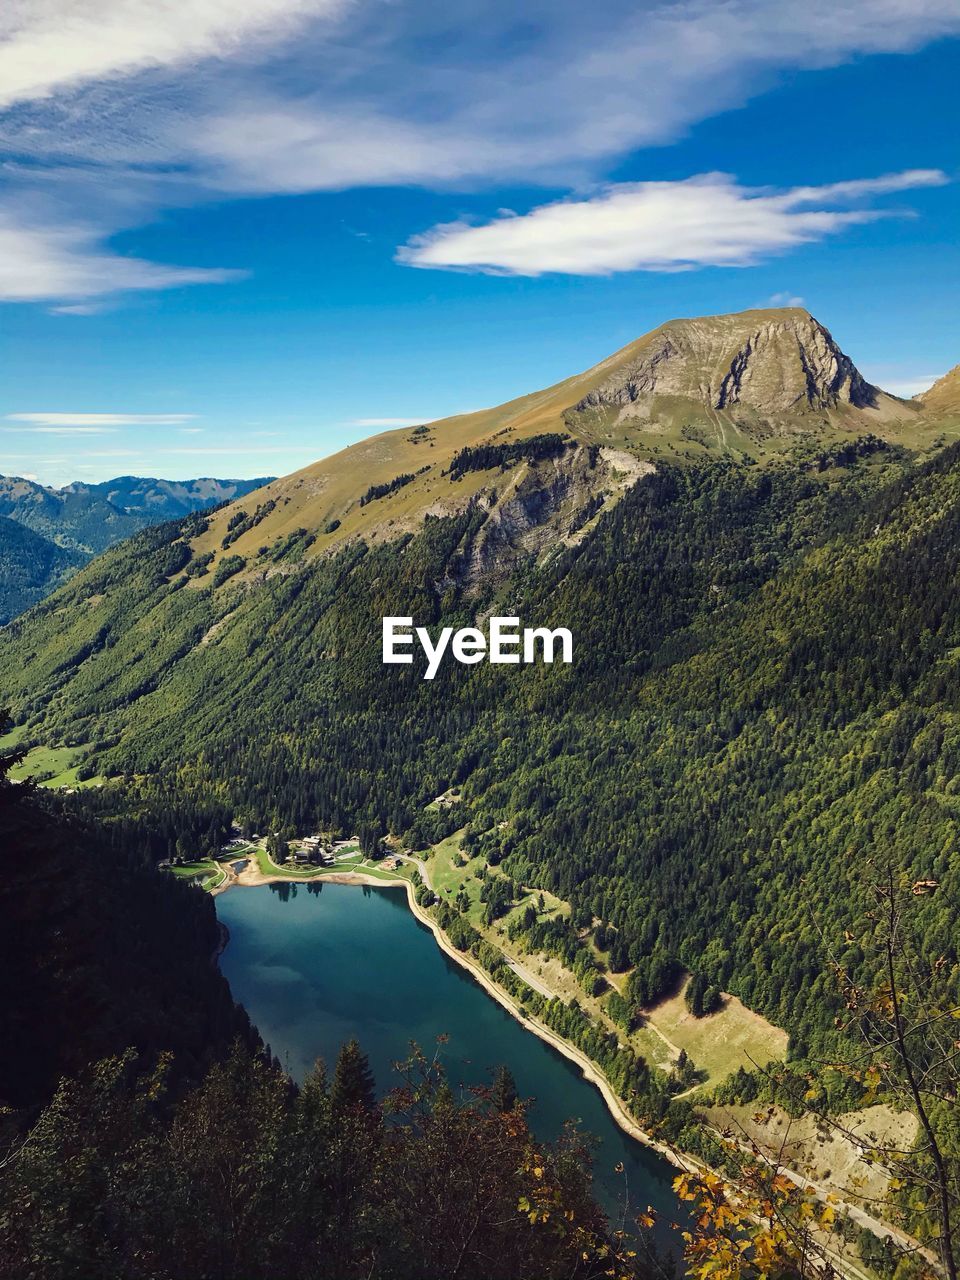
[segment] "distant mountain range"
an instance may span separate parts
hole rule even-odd
[[[246,480],[204,478],[182,481],[123,476],[99,484],[73,483],[57,490],[21,477],[0,476],[0,626],[51,592],[94,555],[147,526],[182,517],[190,513],[240,497],[268,482],[269,477]]]

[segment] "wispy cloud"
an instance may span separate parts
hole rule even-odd
[[[0,206],[0,301],[14,302],[89,298],[143,289],[162,290],[189,285],[220,283],[241,278],[245,273],[230,269],[182,267],[158,264],[114,253],[100,243],[97,232],[93,228],[63,223],[59,225],[37,225],[28,211],[19,209],[5,210]],[[90,314],[90,307],[74,306],[57,308],[61,313]]]
[[[339,22],[308,28],[297,48],[285,51],[284,74],[244,75],[242,93],[232,79],[218,81],[187,128],[173,124],[169,136],[207,182],[218,188],[250,192],[328,190],[362,185],[491,183],[514,177],[568,186],[597,176],[597,167],[636,148],[670,142],[698,121],[744,102],[770,85],[783,68],[824,67],[864,54],[903,52],[960,29],[956,0],[861,0],[840,10],[832,0],[810,0],[800,10],[793,0],[692,0],[680,5],[667,0],[606,0],[598,10],[571,0],[527,0],[520,24],[513,0],[459,0],[442,8],[429,0],[412,0],[400,7],[357,2],[342,11]]]
[[[148,222],[159,209],[234,195],[333,190],[366,185],[489,186],[518,177],[572,191],[601,180],[611,162],[637,148],[671,142],[702,119],[741,104],[771,85],[784,70],[831,66],[872,53],[903,53],[960,30],[957,0],[865,0],[838,6],[834,0],[683,0],[604,0],[599,10],[575,0],[527,0],[520,15],[513,0],[407,0],[403,5],[361,0],[196,0],[190,5],[139,0],[17,0],[0,10],[0,151],[6,195],[0,216],[0,302],[46,301],[63,314],[81,316],[116,294],[236,280],[230,268],[170,265],[127,256],[110,247],[113,233]],[[837,188],[829,200],[864,198]],[[799,230],[799,192],[792,229]]]
[[[86,426],[69,427],[41,426],[23,426],[19,427],[3,426],[0,430],[7,432],[26,432],[39,435],[52,435],[60,437],[70,437],[94,435],[106,435],[116,433],[118,428]]]
[[[59,305],[50,308],[51,314],[77,316],[89,316],[99,314],[105,309],[102,303],[76,303]]]
[[[780,291],[773,294],[761,305],[767,307],[802,307],[805,303],[804,296],[792,294],[788,291]]]
[[[236,54],[253,42],[284,37],[309,16],[332,12],[338,5],[330,0],[194,0],[187,4],[159,4],[151,0],[32,0],[25,4],[12,3],[0,18],[0,106],[50,97],[55,91],[92,81],[129,75],[134,72]]]
[[[548,272],[587,275],[604,275],[630,270],[669,272],[708,266],[740,267],[889,214],[878,209],[834,207],[864,202],[872,196],[946,183],[946,176],[938,170],[917,170],[820,187],[801,187],[780,193],[741,187],[730,175],[706,174],[681,181],[620,184],[603,189],[591,198],[550,203],[521,216],[504,216],[478,227],[461,222],[441,225],[412,240],[398,252],[398,260],[414,267],[471,270],[492,274],[537,276]]]
[[[108,459],[127,458],[142,458],[144,455],[142,451],[126,450],[85,450],[82,456],[86,458]],[[82,466],[79,462],[75,465]]]
[[[6,414],[6,421],[28,425],[24,429],[38,430],[52,428],[60,430],[89,431],[113,430],[120,427],[137,426],[176,426],[193,421],[197,415],[191,414],[136,414],[102,413],[25,412]],[[182,428],[184,430],[201,428]]]
[[[901,398],[909,399],[929,389],[943,374],[937,373],[935,374],[920,374],[910,377],[900,377],[882,381],[881,384],[884,389]]]

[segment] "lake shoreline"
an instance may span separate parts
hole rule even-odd
[[[629,1115],[604,1074],[589,1057],[536,1019],[526,1014],[477,962],[454,946],[437,922],[416,900],[413,883],[404,877],[388,878],[356,872],[325,872],[308,876],[266,875],[252,865],[209,892],[215,896],[233,887],[259,887],[277,883],[296,884],[331,883],[392,889],[405,888],[410,912],[417,921],[431,932],[439,949],[473,977],[478,984],[525,1028],[576,1065],[585,1079],[598,1089],[613,1120],[628,1136],[658,1154],[674,1167],[683,1172],[698,1173],[707,1172],[706,1166],[691,1157],[684,1156],[643,1130]]]
[[[581,1051],[524,1011],[472,957],[456,948],[436,921],[416,900],[414,884],[406,877],[368,874],[361,872],[323,872],[311,875],[266,875],[254,866],[237,873],[211,892],[212,897],[232,887],[257,887],[277,883],[295,884],[332,883],[353,886],[406,890],[407,904],[415,920],[429,930],[438,948],[466,972],[523,1027],[577,1066],[585,1080],[598,1090],[608,1113],[618,1128],[643,1147],[652,1151],[677,1170],[701,1176],[717,1172],[703,1162],[656,1139],[635,1122],[599,1067]],[[846,1201],[842,1201],[845,1209],[857,1221],[881,1239],[888,1235],[913,1247],[920,1247],[910,1237]],[[826,1247],[829,1258],[847,1280],[869,1280],[868,1274],[849,1259]],[[799,1186],[811,1188],[821,1201],[827,1196],[825,1190],[788,1167],[780,1170]],[[407,858],[423,874],[426,870],[419,858]]]

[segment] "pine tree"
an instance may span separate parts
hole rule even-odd
[[[491,1099],[498,1112],[505,1113],[512,1111],[518,1102],[518,1094],[516,1082],[509,1068],[504,1064],[497,1068],[494,1078],[491,1094]]]
[[[341,1048],[336,1065],[330,1095],[331,1108],[336,1113],[357,1109],[371,1110],[375,1103],[375,1081],[366,1056],[361,1050],[357,1039],[352,1039]]]
[[[707,988],[707,982],[702,973],[697,972],[692,975],[686,990],[685,997],[687,1007],[695,1018],[702,1018],[707,1011],[705,1003],[705,995]]]

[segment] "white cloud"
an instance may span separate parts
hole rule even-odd
[[[240,194],[332,190],[358,186],[494,184],[519,177],[569,191],[598,181],[611,161],[638,148],[671,142],[700,120],[749,101],[786,71],[834,66],[865,54],[909,52],[932,40],[960,33],[957,0],[805,0],[603,0],[599,6],[566,0],[452,0],[443,6],[429,0],[113,0],[8,0],[0,12],[0,154],[3,184],[20,202],[0,218],[0,301],[49,301],[64,315],[89,315],[100,299],[132,291],[215,283],[237,278],[227,270],[171,266],[123,256],[108,247],[110,234],[149,221],[159,209]],[[40,202],[42,217],[21,210],[23,200]],[[874,191],[831,195],[837,201]]]
[[[155,0],[15,0],[0,14],[0,106],[47,97],[59,89],[89,81],[127,75],[146,68],[166,67],[206,58],[234,55],[250,41],[287,35],[307,17],[334,10],[332,0],[191,0],[190,4]]]
[[[818,188],[803,187],[780,193],[741,187],[730,175],[710,174],[673,182],[640,182],[607,187],[591,198],[557,202],[541,206],[522,216],[501,217],[478,227],[461,222],[441,225],[413,239],[398,252],[398,261],[417,267],[472,270],[493,274],[537,276],[546,272],[600,276],[626,270],[678,271],[707,266],[740,267],[886,215],[882,211],[826,207],[863,200],[871,195],[942,184],[948,180],[939,170],[917,170]]]
[[[131,414],[97,413],[28,412],[7,414],[6,421],[30,424],[29,429],[38,430],[50,428],[59,430],[90,431],[112,430],[126,426],[141,426],[178,425],[189,422],[197,416],[192,414]]]
[[[636,148],[670,142],[699,120],[741,104],[773,83],[782,69],[831,66],[864,54],[905,52],[942,35],[960,33],[960,13],[954,0],[862,0],[839,7],[831,0],[810,0],[800,9],[793,0],[644,0],[605,0],[598,8],[570,0],[526,0],[520,21],[513,0],[460,0],[442,7],[429,0],[410,0],[400,7],[368,3],[351,4],[336,26],[306,33],[300,53],[289,52],[286,79],[268,75],[246,79],[241,93],[232,82],[205,96],[200,116],[170,130],[209,184],[243,192],[328,190],[360,185],[447,185],[518,177],[569,186],[596,175],[597,165]]]
[[[32,434],[51,435],[62,437],[115,434],[117,428],[105,427],[67,427],[45,426],[15,427],[3,426],[0,430],[7,432],[28,432]]]
[[[98,303],[78,303],[76,304],[67,304],[55,306],[50,308],[51,314],[62,315],[67,315],[88,316],[102,313],[104,307]]]
[[[761,307],[802,307],[806,304],[804,297],[800,295],[794,295],[787,291],[780,291],[771,295]]]
[[[242,277],[244,273],[228,269],[169,266],[119,255],[101,246],[96,230],[78,225],[36,225],[26,209],[0,210],[0,301],[27,301],[87,298],[145,289],[161,290],[196,284],[221,283]]]

